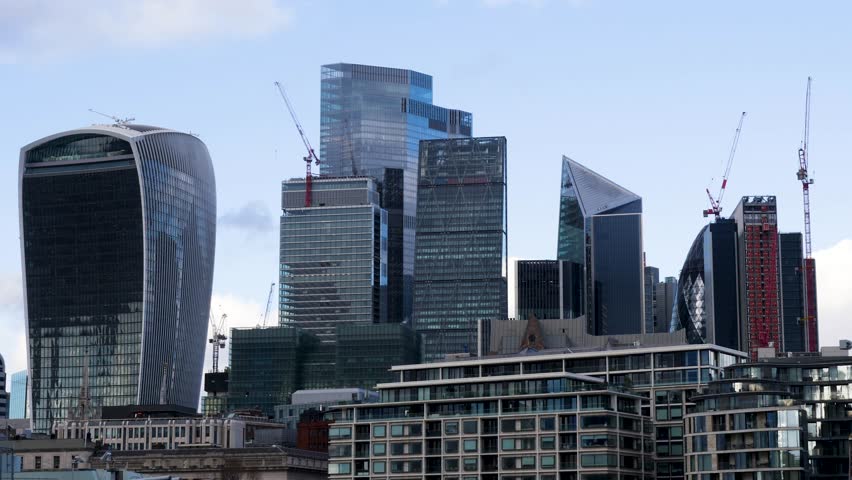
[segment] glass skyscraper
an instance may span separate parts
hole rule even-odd
[[[781,307],[783,346],[783,352],[804,352],[809,351],[806,343],[805,300],[805,278],[803,266],[803,233],[779,233],[779,262],[781,282]]]
[[[417,234],[415,272],[415,328],[423,337],[423,356],[426,361],[438,360],[451,353],[476,352],[476,320],[504,319],[507,315],[506,282],[503,273],[506,269],[506,140],[503,136],[463,139],[421,141],[417,211]]]
[[[381,190],[381,205],[388,213],[388,317],[392,323],[411,319],[412,309],[417,187],[418,150],[420,140],[472,136],[472,114],[432,105],[432,77],[415,71],[393,68],[339,63],[323,66],[321,81],[321,137],[320,141],[321,175],[326,176],[369,176],[377,179]]]
[[[643,330],[644,310],[642,224],[642,202],[640,197],[584,166],[563,156],[557,259],[571,261],[585,266],[586,319],[589,333],[596,335],[640,334]]]
[[[215,243],[216,205],[214,170],[206,145],[193,135],[150,126],[124,125],[88,127],[52,135],[23,147],[20,157],[20,217],[31,390],[30,405],[35,431],[49,431],[54,421],[66,418],[83,394],[90,397],[92,407],[169,403],[194,408],[198,405],[212,284]]]
[[[9,409],[9,419],[22,419],[27,418],[28,394],[27,396],[28,386],[28,375],[26,369],[12,374],[11,379],[11,383]]]
[[[516,279],[516,304],[517,316],[519,320],[527,320],[531,314],[540,319],[569,319],[578,317],[582,315],[583,289],[583,272],[582,265],[567,261],[553,260],[518,260],[515,271]]]
[[[738,350],[745,349],[739,340],[740,318],[738,288],[739,284],[737,250],[737,225],[733,220],[721,219],[702,228],[691,246],[684,263],[677,283],[676,310],[673,314],[672,330],[684,328],[690,343],[710,343]]]
[[[282,210],[280,236],[280,325],[294,326],[316,335],[322,343],[335,343],[335,326],[352,323],[382,323],[386,321],[387,258],[387,212],[379,206],[379,196],[374,179],[365,177],[317,178],[312,181],[312,207],[305,207],[305,179],[297,179],[282,182]]]

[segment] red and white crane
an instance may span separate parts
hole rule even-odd
[[[797,178],[802,183],[803,196],[804,216],[805,258],[809,259],[812,258],[811,238],[811,224],[810,211],[809,188],[815,181],[809,177],[808,168],[808,150],[809,134],[811,91],[811,84],[812,78],[808,77],[807,81],[805,115],[805,121],[802,144],[798,151],[799,163],[799,169],[797,172]]]
[[[311,207],[312,185],[311,163],[314,162],[318,167],[320,164],[320,160],[317,156],[306,135],[302,126],[297,117],[294,109],[282,85],[276,81],[274,83],[286,105],[307,151],[307,155],[303,158],[306,163],[306,176],[305,207]]]
[[[722,208],[721,204],[726,188],[728,179],[732,166],[739,140],[744,119],[747,112],[742,112],[732,143],[725,171],[722,178],[722,182],[719,193],[715,198],[707,187],[706,192],[710,201],[711,207],[702,212],[705,218],[712,213],[717,220],[720,219]]]

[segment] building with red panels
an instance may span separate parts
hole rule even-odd
[[[740,286],[740,349],[747,352],[756,360],[757,348],[773,347],[779,352],[782,348],[780,298],[779,238],[777,223],[777,206],[775,196],[747,196],[742,198],[731,217],[736,221],[738,227]]]

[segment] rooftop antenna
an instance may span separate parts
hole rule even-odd
[[[128,124],[136,120],[134,117],[130,117],[122,118],[104,113],[97,111],[93,109],[89,108],[89,112],[91,112],[113,120],[114,124],[119,126],[123,126]]]

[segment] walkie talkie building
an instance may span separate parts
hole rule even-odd
[[[156,127],[129,125],[96,126],[50,135],[21,149],[19,177],[21,244],[27,326],[33,426],[38,431],[49,431],[54,421],[81,414],[76,408],[85,394],[93,407],[167,403],[196,408],[198,403],[211,295],[215,244],[216,200],[213,167],[206,145],[195,136]]]

